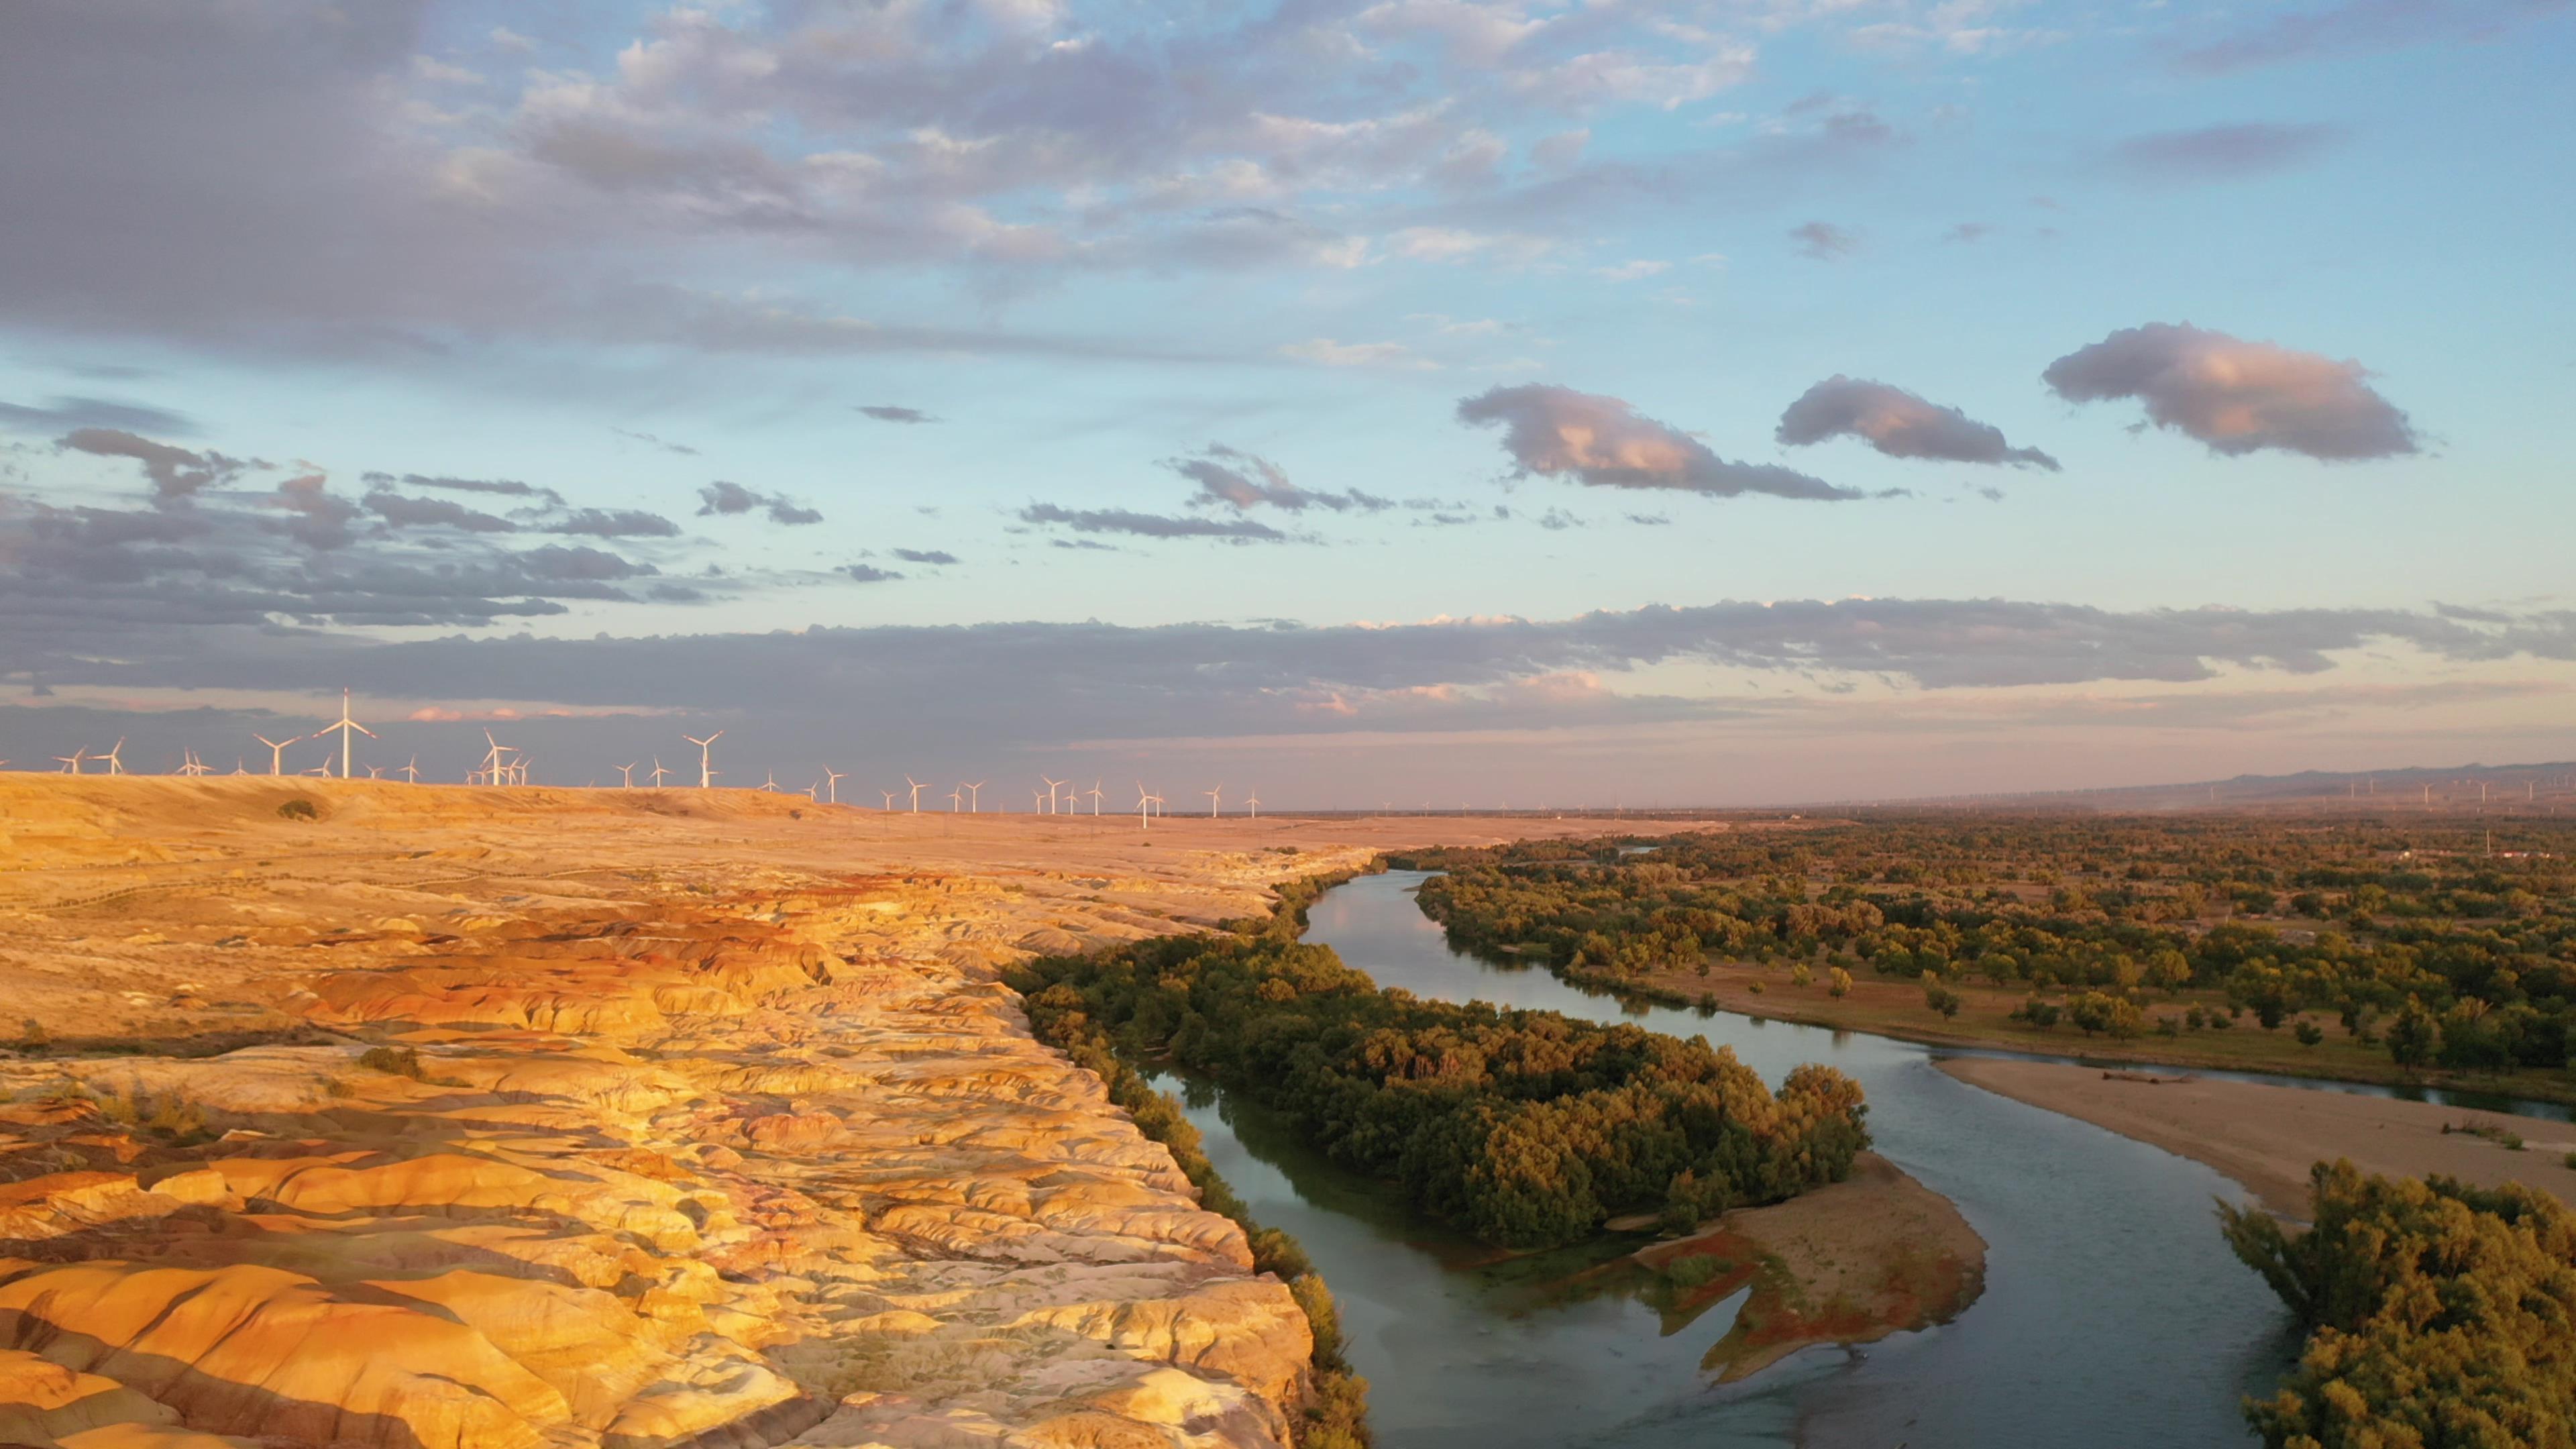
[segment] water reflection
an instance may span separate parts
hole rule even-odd
[[[1340,1299],[1355,1364],[1372,1379],[1372,1418],[1387,1449],[1586,1444],[1652,1446],[2210,1445],[2252,1442],[2236,1407],[2241,1392],[2266,1392],[2293,1349],[2286,1315],[2265,1288],[2225,1252],[2212,1224],[2211,1199],[2243,1195],[2211,1170],[2090,1126],[1964,1086],[1936,1070],[1926,1049],[1865,1034],[1614,1002],[1570,989],[1543,970],[1499,967],[1453,953],[1410,898],[1421,874],[1389,873],[1339,886],[1313,907],[1309,934],[1385,985],[1444,1000],[1480,999],[1709,1038],[1775,1081],[1800,1061],[1823,1060],[1856,1077],[1868,1092],[1878,1150],[1955,1202],[1990,1245],[1986,1296],[1953,1324],[1853,1350],[1810,1349],[1745,1384],[1715,1389],[1696,1366],[1734,1321],[1732,1300],[1664,1335],[1657,1310],[1628,1291],[1571,1297],[1559,1291],[1601,1248],[1510,1261],[1412,1220],[1386,1190],[1309,1152],[1257,1110],[1201,1088],[1190,1095],[1211,1158],[1261,1219],[1298,1235]]]

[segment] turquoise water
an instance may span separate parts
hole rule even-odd
[[[1297,1235],[1339,1299],[1354,1362],[1371,1380],[1372,1420],[1386,1449],[1508,1449],[1541,1445],[1692,1446],[2163,1446],[2251,1444],[2237,1407],[2241,1393],[2265,1393],[2296,1350],[2287,1314],[2264,1286],[2228,1254],[2215,1229],[2213,1200],[2244,1201],[2242,1191],[2207,1168],[2099,1129],[1965,1086],[1935,1069],[1930,1049],[1879,1037],[1674,1009],[1629,1007],[1572,989],[1541,970],[1502,968],[1452,951],[1412,898],[1422,874],[1395,871],[1338,886],[1312,909],[1308,934],[1381,983],[1431,998],[1549,1009],[1596,1021],[1624,1020],[1729,1047],[1774,1083],[1799,1062],[1823,1061],[1853,1076],[1868,1091],[1876,1149],[1956,1204],[1989,1244],[1986,1294],[1954,1323],[1856,1349],[1812,1348],[1745,1383],[1718,1389],[1696,1365],[1733,1322],[1733,1300],[1666,1334],[1656,1311],[1622,1292],[1576,1300],[1541,1289],[1604,1255],[1599,1249],[1505,1261],[1411,1218],[1380,1187],[1306,1151],[1255,1109],[1195,1086],[1188,1106],[1212,1160],[1260,1219]]]

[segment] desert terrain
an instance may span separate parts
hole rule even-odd
[[[2309,1212],[2309,1168],[2319,1160],[2347,1159],[2367,1173],[2409,1177],[2440,1174],[2488,1187],[2516,1181],[2576,1203],[2576,1170],[2567,1161],[2576,1148],[2576,1124],[2347,1093],[2160,1073],[2114,1072],[2074,1064],[1958,1056],[1939,1065],[1961,1081],[2055,1112],[2075,1117],[2206,1164],[2246,1187],[2271,1212],[2304,1221]]]
[[[1035,1043],[998,965],[1258,914],[1273,882],[1360,864],[1379,848],[1545,833],[1549,822],[1428,819],[1297,821],[881,814],[750,791],[475,790],[294,779],[0,779],[0,1442],[168,1449],[261,1441],[426,1446],[1269,1445],[1287,1441],[1309,1356],[1309,1327],[1284,1286],[1254,1272],[1242,1230],[1200,1207],[1169,1155],[1107,1101],[1098,1080]]]

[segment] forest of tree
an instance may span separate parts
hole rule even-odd
[[[2576,1217],[2549,1194],[2514,1185],[2488,1191],[2439,1177],[2424,1181],[2364,1176],[2347,1163],[2319,1164],[2313,1172],[2313,1228],[2293,1232],[2262,1211],[2221,1207],[2230,1246],[2277,1290],[2312,1334],[2300,1361],[2275,1398],[2248,1403],[2248,1416],[2271,1449],[2488,1449],[2569,1444],[2576,1419]]]
[[[1400,1184],[1416,1209],[1498,1245],[1527,1249],[1577,1241],[1613,1215],[1644,1211],[1694,1223],[1738,1204],[1772,1202],[1844,1176],[1867,1139],[1861,1090],[1841,1073],[1813,1064],[1793,1071],[1776,1094],[1729,1052],[1628,1026],[1598,1026],[1553,1014],[1431,1002],[1380,988],[1329,950],[1296,940],[1315,886],[1290,889],[1278,915],[1227,934],[1142,941],[1111,955],[1041,959],[1015,970],[1034,1022],[1051,1040],[1104,1040],[1130,1059],[1166,1058],[1277,1110],[1304,1136],[1344,1163]]]
[[[1409,853],[1394,864],[1450,872],[1425,884],[1419,899],[1461,949],[1504,953],[1615,981],[1722,959],[1923,980],[1935,1011],[1948,984],[1973,981],[2032,993],[2032,1025],[2059,1020],[2121,1036],[2147,1029],[2157,995],[2195,989],[2223,994],[2224,1008],[2165,1014],[2172,1029],[2224,1026],[2241,1013],[2268,1029],[2301,1012],[2332,1013],[2350,1035],[2385,1047],[2397,1067],[2492,1073],[2565,1069],[2576,1019],[2576,874],[2565,854],[2576,836],[2563,822],[2523,820],[2488,833],[2456,822],[2333,825],[2240,818],[2155,819],[1917,815],[1674,837],[1647,854],[1623,853],[1624,838]]]

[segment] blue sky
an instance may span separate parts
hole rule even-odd
[[[2576,368],[2564,278],[2576,10],[2543,0],[2212,5],[1796,0],[1105,6],[1018,0],[867,4],[226,6],[34,2],[0,19],[0,195],[0,706],[0,754],[39,758],[114,733],[228,760],[241,731],[304,713],[345,683],[437,767],[518,720],[571,781],[721,723],[764,770],[1262,773],[1282,803],[1343,803],[1397,788],[1746,801],[2040,787],[2319,767],[2563,757],[2576,634],[2563,563],[2576,518],[2556,416]],[[758,655],[768,667],[717,690],[702,660]]]

